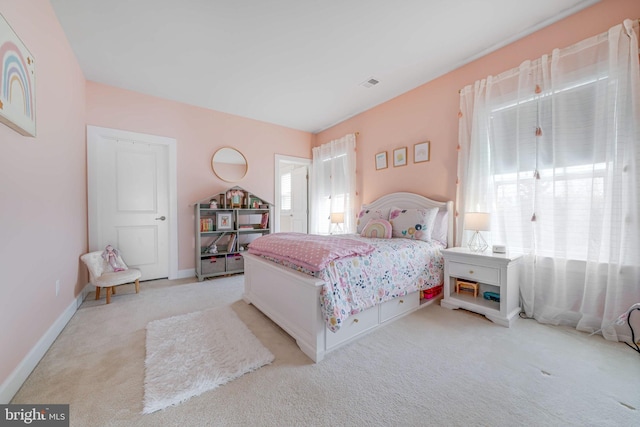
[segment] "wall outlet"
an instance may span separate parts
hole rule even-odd
[[[60,288],[60,279],[57,279],[55,283],[55,293],[56,297],[59,296]]]

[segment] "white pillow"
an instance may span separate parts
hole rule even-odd
[[[357,216],[356,221],[356,230],[359,235],[362,231],[369,221],[373,219],[381,219],[388,220],[389,214],[389,209],[361,209]]]
[[[439,210],[435,218],[433,230],[431,236],[432,240],[438,241],[446,245],[448,244],[447,240],[448,224],[448,212],[445,210]]]
[[[424,209],[404,209],[393,207],[389,213],[389,221],[392,225],[392,236],[426,241],[430,241],[436,217],[438,212],[438,208]]]

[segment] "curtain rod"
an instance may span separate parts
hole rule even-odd
[[[640,18],[639,18],[635,20],[638,24],[640,27]],[[459,95],[462,91],[462,89],[459,89],[458,92]],[[639,53],[640,56],[640,48],[638,53]]]

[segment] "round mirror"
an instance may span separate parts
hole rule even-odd
[[[211,162],[213,171],[218,178],[228,182],[236,182],[242,179],[246,174],[248,167],[246,159],[238,150],[228,147],[224,147],[217,150],[214,154]]]

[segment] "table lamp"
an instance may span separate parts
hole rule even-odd
[[[340,212],[342,213],[331,213],[330,216],[330,221],[336,232],[339,231],[343,232],[342,224],[344,223],[344,213]]]
[[[475,231],[468,244],[469,249],[473,252],[483,252],[489,247],[486,241],[482,236],[480,231],[490,231],[490,214],[482,212],[470,212],[465,214],[464,221],[464,229],[466,230]]]

